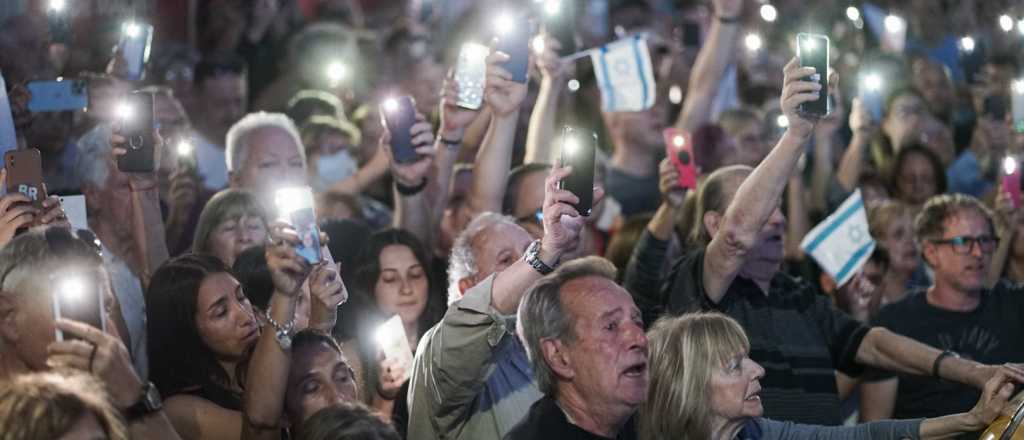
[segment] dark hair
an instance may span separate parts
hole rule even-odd
[[[696,166],[700,167],[703,174],[709,174],[722,167],[725,162],[734,159],[729,157],[724,157],[719,153],[721,145],[727,141],[727,135],[724,129],[720,125],[714,124],[703,124],[694,131],[692,137],[692,142],[694,150],[694,162]]]
[[[400,440],[400,436],[391,425],[382,420],[363,405],[351,403],[341,403],[320,410],[299,426],[297,440]]]
[[[258,245],[247,249],[237,256],[232,267],[232,271],[242,286],[245,294],[253,306],[262,310],[266,310],[274,289],[273,280],[265,256],[265,245]]]
[[[228,391],[229,375],[217,361],[215,354],[202,340],[196,324],[196,312],[200,286],[208,276],[219,273],[230,273],[230,269],[216,257],[202,254],[186,254],[167,261],[153,274],[149,287],[145,292],[150,378],[164,397],[200,389],[205,392],[235,394]]]
[[[883,271],[887,271],[890,264],[890,259],[889,254],[887,250],[880,246],[876,246],[875,249],[870,256],[868,261],[877,265],[883,268]]]
[[[413,234],[401,229],[389,228],[374,233],[364,245],[363,253],[360,258],[361,265],[356,274],[356,286],[357,294],[365,295],[368,304],[377,305],[374,289],[381,272],[380,256],[384,248],[391,245],[398,245],[408,247],[422,267],[428,280],[428,297],[426,306],[419,319],[419,331],[421,335],[440,320],[442,298],[435,294],[437,287],[435,282],[432,278],[431,259],[426,247]]]
[[[513,215],[518,198],[519,188],[524,178],[535,172],[547,172],[553,167],[549,164],[541,163],[526,163],[512,169],[508,176],[507,189],[504,196],[502,210],[502,214]]]
[[[890,169],[891,161],[898,146],[892,144],[892,141],[880,130],[870,148],[871,157],[876,167],[884,172]],[[894,90],[886,96],[883,111],[883,119],[888,118],[891,113],[891,109],[898,98],[909,95],[917,97],[920,101],[925,102],[923,95],[915,89],[909,86],[905,86]]]
[[[193,76],[193,84],[199,86],[208,79],[215,78],[224,75],[229,75],[246,76],[248,67],[244,59],[237,55],[231,52],[215,52],[204,56],[195,66]]]
[[[902,168],[911,155],[916,154],[924,156],[927,160],[932,169],[935,179],[936,195],[945,193],[947,189],[947,182],[945,170],[939,157],[928,148],[918,144],[913,144],[905,147],[900,150],[897,155],[890,170],[889,181],[889,187],[892,189],[894,197],[899,198],[904,195],[900,194],[900,189],[898,185],[898,181],[901,174]]]
[[[947,220],[962,212],[973,211],[984,217],[987,221],[991,232],[996,232],[993,220],[994,217],[991,210],[977,199],[971,196],[960,194],[943,194],[931,198],[927,201],[921,211],[914,220],[914,230],[916,239],[920,242],[941,238],[945,230]]]
[[[315,115],[325,115],[337,118],[345,115],[343,104],[336,96],[321,90],[307,89],[298,92],[288,101],[286,113],[288,117],[292,119],[297,126],[301,126],[311,117]]]
[[[650,212],[631,216],[625,220],[624,224],[617,230],[608,243],[604,257],[613,263],[621,277],[625,274],[627,265],[633,253],[633,251],[643,232],[653,216]]]
[[[292,339],[292,352],[294,353],[298,351],[303,347],[310,345],[325,344],[340,354],[344,356],[340,344],[330,335],[320,330],[311,328],[307,328],[298,332]]]

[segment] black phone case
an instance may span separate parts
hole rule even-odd
[[[101,292],[94,283],[87,283],[86,290],[77,298],[67,298],[59,292],[55,292],[55,315],[62,318],[80,322],[101,330],[105,330],[104,321],[102,314],[104,307]],[[58,331],[64,340],[82,339],[70,333]]]
[[[560,44],[562,48],[558,52],[560,56],[564,56],[572,54],[578,51],[575,35],[576,33],[575,19],[576,10],[574,1],[562,1],[560,4],[560,10],[558,14],[554,16],[546,16],[544,22],[544,28],[546,32],[557,40]]]
[[[802,34],[798,38],[798,48],[802,46],[804,39],[813,39],[819,46],[823,46],[826,50],[816,50],[809,54],[804,53],[800,50],[800,63],[802,67],[815,67],[817,78],[822,87],[817,100],[804,103],[800,105],[800,111],[803,113],[820,117],[827,116],[829,112],[828,59],[829,54],[828,50],[829,40],[823,36]],[[804,80],[811,80],[811,78],[805,78]]]
[[[397,97],[398,107],[394,112],[389,112],[382,110],[385,124],[391,136],[391,147],[395,161],[399,163],[409,163],[414,162],[419,159],[419,155],[415,151],[415,147],[412,143],[412,137],[410,131],[411,126],[415,124],[415,102],[411,96]]]
[[[127,154],[120,156],[117,161],[118,169],[123,172],[152,172],[155,168],[155,151],[154,100],[152,94],[145,92],[134,92],[128,97],[133,113],[129,121],[124,123],[121,134],[126,140],[124,147],[128,150]]]
[[[513,27],[509,34],[503,36],[498,34],[498,42],[496,49],[509,55],[510,59],[504,64],[504,68],[509,71],[512,76],[513,81],[524,83],[527,81],[527,76],[529,64],[530,46],[529,42],[531,35],[529,23],[524,17],[515,17]]]
[[[572,173],[559,183],[559,188],[570,191],[579,198],[579,203],[573,205],[579,214],[583,216],[588,216],[592,213],[595,159],[598,138],[596,134],[583,132],[567,127],[563,131],[563,145],[568,136],[578,136],[579,143],[579,150],[573,154],[567,155],[566,150],[562,148],[561,161],[562,166],[572,166]]]

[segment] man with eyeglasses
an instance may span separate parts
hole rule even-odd
[[[915,222],[915,232],[925,260],[934,273],[934,286],[912,292],[903,299],[884,308],[876,318],[875,324],[942,350],[944,354],[935,361],[933,369],[941,370],[945,358],[961,357],[989,365],[1024,361],[1024,287],[1002,280],[990,289],[985,286],[985,279],[998,239],[994,234],[993,217],[989,209],[973,197],[958,194],[935,196],[927,202]],[[873,371],[862,388],[861,413],[864,420],[919,418],[953,413],[971,409],[980,395],[980,390],[969,386],[929,377]]]

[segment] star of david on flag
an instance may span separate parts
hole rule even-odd
[[[859,188],[833,213],[810,231],[801,243],[801,249],[810,256],[841,286],[852,278],[868,259],[875,248],[876,244],[869,232],[866,212]]]
[[[655,80],[645,35],[633,35],[589,51],[602,97],[602,111],[609,112],[640,111],[653,107],[656,96]]]

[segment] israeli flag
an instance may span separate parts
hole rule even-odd
[[[602,111],[609,112],[642,111],[653,106],[656,96],[655,80],[645,35],[634,35],[608,44],[590,51],[598,84],[602,95]]]
[[[869,232],[866,212],[859,188],[829,217],[811,230],[801,243],[801,249],[810,256],[841,286],[851,279],[869,258],[876,245]]]

